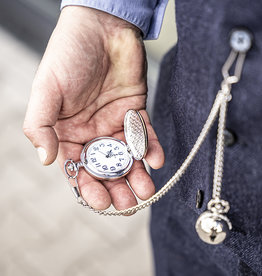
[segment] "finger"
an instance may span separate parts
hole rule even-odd
[[[134,206],[138,203],[133,193],[130,189],[124,177],[113,181],[103,181],[103,183],[110,194],[112,201],[112,203],[117,210],[121,210],[129,208]]]
[[[62,103],[62,98],[57,90],[52,88],[56,86],[53,86],[47,82],[43,82],[33,85],[32,91],[25,118],[23,129],[25,134],[36,148],[38,149],[39,156],[41,161],[43,165],[48,165],[52,163],[56,158],[58,150],[58,139],[56,134],[53,128],[57,120],[58,116]]]
[[[82,168],[80,168],[79,174],[77,178],[81,194],[86,202],[93,208],[98,210],[102,210],[106,209],[110,206],[111,202],[111,198],[108,191],[102,184],[102,183],[91,176]],[[83,148],[82,145],[64,142],[62,142],[59,146],[58,161],[61,168],[63,169],[65,160],[70,159],[75,161],[79,160],[81,152]],[[74,179],[69,182],[75,187]]]
[[[140,112],[144,119],[147,128],[148,138],[148,147],[145,159],[148,163],[150,167],[154,169],[158,169],[162,167],[164,164],[165,158],[163,149],[159,142],[159,141],[155,132],[151,124],[148,116],[146,111],[144,110],[140,111]],[[112,136],[123,141],[125,141],[124,135],[124,131],[121,131],[116,133]]]
[[[148,174],[142,161],[134,161],[132,169],[126,177],[129,183],[137,197],[143,200],[145,200],[152,196],[155,192],[155,187],[153,182],[149,174]],[[123,131],[117,133],[113,135],[115,139],[116,138],[122,140],[124,140],[124,135]]]
[[[126,177],[130,185],[134,191],[135,193],[140,199],[145,200],[151,197],[155,192],[155,187],[153,182],[150,176],[146,171],[145,167],[142,161],[135,161],[132,168],[130,172]]]
[[[145,159],[148,163],[150,167],[154,169],[158,169],[162,167],[164,164],[165,158],[163,149],[152,126],[148,115],[146,111],[145,110],[141,110],[140,112],[143,117],[146,124],[148,135],[148,147]]]

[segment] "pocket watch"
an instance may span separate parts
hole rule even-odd
[[[148,139],[146,126],[142,116],[139,111],[133,110],[128,110],[124,119],[124,131],[126,142],[120,140],[112,137],[99,137],[92,140],[85,144],[80,156],[81,161],[76,163],[70,159],[65,161],[65,171],[67,175],[72,178],[72,172],[78,173],[79,168],[82,167],[92,176],[100,180],[114,180],[122,177],[129,173],[132,167],[134,160],[142,160],[145,156],[147,151]]]

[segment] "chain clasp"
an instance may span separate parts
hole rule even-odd
[[[75,162],[71,159],[67,159],[69,160],[66,160],[64,166],[64,170],[66,174],[68,179],[68,183],[73,193],[76,198],[78,203],[84,206],[88,206],[87,202],[84,200],[81,194],[78,183],[77,179],[79,172],[80,167],[82,167],[83,166],[81,162]],[[72,185],[70,181],[70,179],[74,179],[75,183],[75,186]]]

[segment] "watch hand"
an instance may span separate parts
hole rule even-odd
[[[104,153],[100,151],[97,152],[99,152],[106,156],[106,157],[108,156]]]
[[[111,149],[109,152],[108,150],[106,157],[108,158],[113,156],[112,151]]]

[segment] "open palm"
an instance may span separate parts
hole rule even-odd
[[[78,162],[84,144],[94,138],[101,136],[110,136],[125,140],[123,132],[123,121],[125,113],[129,109],[140,110],[148,128],[149,146],[146,159],[151,167],[156,169],[162,166],[164,161],[164,154],[145,111],[146,103],[146,63],[144,47],[137,29],[128,23],[105,13],[82,7],[69,7],[64,9],[52,36],[35,78],[24,126],[25,133],[36,147],[41,147],[48,153],[44,164],[51,164],[57,157],[61,168],[68,157]],[[81,169],[78,181],[82,195],[89,205],[97,209],[106,209],[112,202],[117,209],[127,208],[136,204],[135,196],[126,183],[127,179],[135,194],[142,199],[148,199],[154,192],[154,184],[145,169],[142,161],[136,161],[131,171],[126,177],[113,181],[98,181]]]

